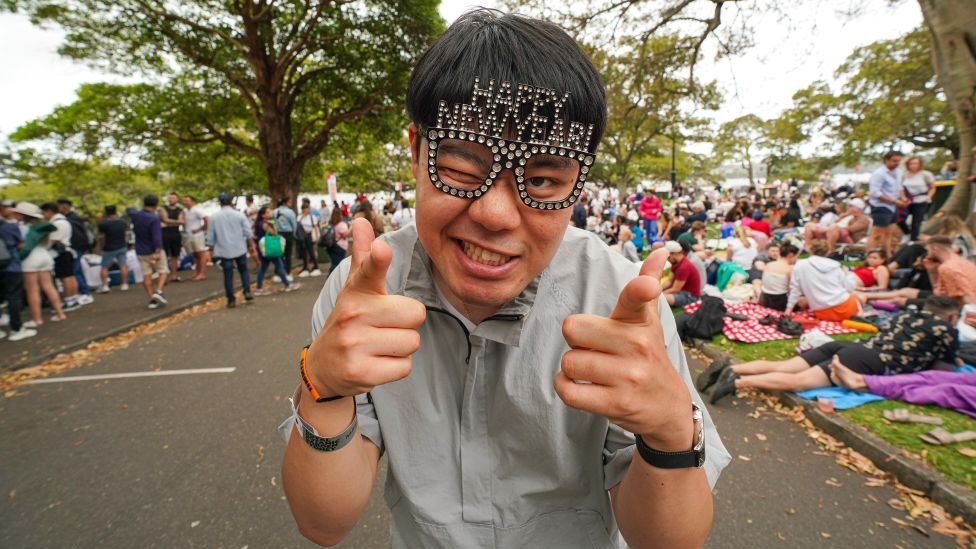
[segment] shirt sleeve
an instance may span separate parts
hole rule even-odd
[[[157,251],[162,250],[163,246],[162,239],[161,226],[161,222],[157,216],[156,218],[152,220],[151,225],[152,234],[153,238],[154,252]]]
[[[704,467],[710,487],[714,487],[722,471],[732,459],[723,444],[708,411],[692,382],[686,356],[676,329],[673,315],[665,301],[661,300],[658,306],[664,332],[673,334],[666,347],[668,356],[673,366],[679,373],[694,401],[703,412],[706,461]],[[604,473],[604,489],[609,490],[621,482],[632,459],[636,448],[634,435],[614,424],[609,424],[603,451]],[[689,421],[692,412],[688,409]]]
[[[215,232],[214,225],[216,224],[212,223],[208,223],[206,231],[205,242],[207,247],[213,248],[215,241]]]
[[[873,199],[877,199],[882,193],[883,183],[883,176],[877,173],[873,173],[870,178],[869,183],[869,198]]]
[[[794,307],[802,295],[802,292],[799,281],[802,271],[799,271],[795,266],[790,275],[788,300],[787,307],[788,309]]]

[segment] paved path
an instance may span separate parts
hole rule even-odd
[[[66,375],[119,373],[162,369],[234,367],[233,373],[72,382],[19,387],[14,397],[0,399],[0,547],[58,548],[63,547],[311,547],[297,533],[281,490],[280,465],[284,448],[274,429],[286,413],[288,395],[297,384],[296,354],[309,335],[309,312],[319,287],[310,284],[298,292],[259,298],[250,306],[208,312],[104,357],[94,364]],[[723,476],[716,490],[716,520],[709,547],[953,547],[951,539],[936,535],[931,538],[901,529],[889,518],[902,516],[883,503],[895,495],[889,488],[865,488],[863,478],[837,465],[831,457],[813,454],[818,449],[796,425],[767,414],[753,420],[748,403],[730,401],[712,410],[723,436],[736,459]],[[364,517],[342,548],[379,548],[389,546],[388,524],[379,482]],[[768,440],[760,442],[754,434],[763,433]],[[832,477],[841,487],[825,484]]]

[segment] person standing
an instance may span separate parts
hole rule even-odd
[[[104,209],[104,218],[98,225],[99,238],[101,246],[101,278],[102,284],[98,291],[100,293],[106,293],[110,292],[109,279],[109,271],[114,262],[118,264],[120,277],[120,289],[124,291],[128,290],[128,267],[126,261],[127,246],[126,235],[128,224],[117,215],[117,206],[108,204]]]
[[[918,240],[923,221],[929,208],[936,189],[934,184],[935,179],[932,173],[924,169],[924,161],[918,156],[912,155],[905,162],[905,171],[903,179],[903,191],[909,201],[907,212],[911,220],[910,229],[903,221],[901,229],[909,235],[909,239],[914,242]]]
[[[142,211],[131,208],[127,209],[127,213],[132,223],[132,228],[135,238],[135,250],[138,257],[143,275],[143,285],[149,300],[148,309],[156,309],[168,303],[163,292],[169,273],[167,265],[167,259],[163,249],[161,222],[156,212],[158,205],[158,199],[155,195],[149,194],[144,197]],[[153,278],[156,278],[156,290],[153,289]]]
[[[272,211],[266,206],[262,206],[257,213],[257,221],[254,227],[255,240],[258,244],[256,254],[259,259],[259,267],[257,273],[256,288],[254,292],[255,296],[270,295],[270,291],[263,288],[264,278],[269,266],[274,265],[275,272],[279,277],[287,292],[296,290],[302,287],[300,283],[289,281],[288,276],[281,256],[267,257],[262,251],[261,239],[268,236],[277,237],[276,225],[272,217]],[[273,286],[273,276],[271,282]]]
[[[643,219],[645,236],[648,242],[652,243],[657,240],[658,232],[658,218],[663,210],[663,206],[659,197],[654,193],[653,189],[649,189],[639,204],[639,215]]]
[[[185,249],[194,256],[195,274],[192,278],[193,281],[206,280],[206,270],[209,260],[209,256],[206,244],[207,218],[197,203],[195,197],[191,195],[184,195],[183,202],[185,208],[184,217],[184,224],[186,235]]]
[[[48,202],[41,205],[42,217],[53,225],[54,229],[48,236],[48,241],[50,245],[50,252],[54,258],[53,272],[55,277],[61,281],[63,288],[64,311],[69,312],[79,309],[81,305],[78,300],[78,282],[74,275],[74,253],[71,247],[71,240],[72,228],[70,222],[60,213],[57,203]]]
[[[295,243],[295,234],[297,227],[297,217],[292,207],[293,202],[289,196],[279,199],[278,206],[273,215],[275,219],[278,234],[285,239],[285,249],[284,262],[286,270],[289,274],[291,280],[292,261]]]
[[[206,238],[207,245],[213,250],[213,256],[221,265],[228,308],[234,308],[236,304],[233,282],[233,273],[235,265],[240,274],[245,302],[254,300],[250,288],[249,272],[247,266],[247,255],[256,255],[251,227],[245,215],[233,207],[231,196],[222,192],[218,197],[221,209],[210,217]]]
[[[54,259],[49,251],[50,241],[50,234],[56,230],[52,223],[40,220],[44,217],[41,209],[29,202],[19,202],[12,211],[28,228],[19,252],[19,257],[24,278],[24,288],[32,317],[31,321],[23,323],[26,328],[35,329],[43,325],[41,293],[47,298],[55,313],[51,318],[52,323],[62,321],[67,318],[63,311],[61,299],[53,282]]]
[[[78,288],[78,303],[83,306],[93,303],[92,290],[88,285],[82,269],[82,262],[83,256],[91,251],[93,243],[90,237],[90,224],[75,211],[72,201],[66,198],[60,198],[57,202],[59,211],[69,223],[72,229],[70,242],[70,246],[73,252],[73,272]]]
[[[869,203],[871,207],[870,215],[874,224],[870,230],[867,248],[884,248],[887,258],[892,255],[892,228],[894,224],[897,205],[901,198],[902,180],[902,174],[898,167],[902,159],[901,153],[896,151],[888,151],[883,157],[883,165],[872,173],[869,183]]]
[[[330,259],[330,265],[329,274],[331,274],[345,257],[348,249],[348,239],[350,232],[348,223],[343,219],[340,208],[336,207],[332,211],[329,222],[329,228],[334,236],[334,243],[328,247],[328,252]]]
[[[185,218],[183,210],[179,203],[178,193],[172,192],[167,195],[167,202],[158,212],[162,227],[163,249],[168,258],[170,275],[169,282],[181,282],[178,272],[180,254],[182,247],[182,236],[181,229],[185,222]]]
[[[297,230],[295,234],[295,242],[298,249],[298,255],[302,263],[302,270],[298,276],[302,278],[322,276],[322,272],[319,268],[317,257],[317,244],[319,237],[319,231],[317,219],[312,215],[310,201],[305,201],[302,205],[301,212],[297,219]]]
[[[24,280],[20,258],[20,248],[23,243],[23,237],[15,219],[12,219],[12,206],[6,202],[0,209],[0,245],[5,246],[8,258],[7,263],[0,273],[0,299],[5,299],[7,303],[10,333],[5,335],[9,341],[18,341],[35,336],[38,331],[23,326],[21,314],[23,308]]]
[[[391,221],[391,225],[395,230],[415,221],[415,214],[414,209],[410,207],[409,200],[405,198],[401,200],[401,207],[394,214]]]
[[[583,196],[574,206],[572,216],[572,221],[575,227],[579,229],[585,230],[587,221],[587,205],[588,199]]]

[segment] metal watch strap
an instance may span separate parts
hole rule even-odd
[[[664,469],[697,468],[704,466],[704,455],[705,449],[703,417],[701,412],[697,405],[693,404],[693,419],[697,438],[693,448],[689,451],[679,452],[664,452],[653,449],[646,445],[640,436],[636,435],[636,445],[638,452],[643,460],[653,467]]]
[[[318,451],[325,452],[331,452],[336,451],[342,448],[352,440],[358,426],[358,416],[354,411],[352,422],[346,430],[334,437],[320,437],[315,428],[304,421],[300,416],[296,410],[294,414],[296,426],[301,434],[304,441],[312,448]]]

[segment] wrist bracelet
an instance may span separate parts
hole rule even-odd
[[[289,399],[292,403],[293,414],[295,419],[295,425],[304,440],[312,449],[323,452],[331,452],[338,451],[351,441],[358,427],[358,415],[354,409],[353,418],[349,426],[341,433],[334,437],[324,437],[320,436],[315,428],[302,419],[297,410],[297,406],[293,399]]]
[[[333,401],[344,398],[343,394],[329,397],[322,397],[320,394],[312,384],[306,369],[306,358],[310,345],[306,345],[301,351],[300,360],[300,371],[303,382],[314,400],[318,403]]]

